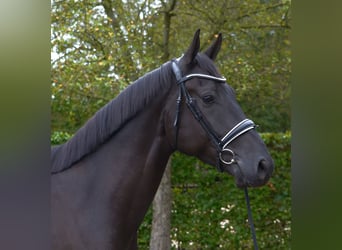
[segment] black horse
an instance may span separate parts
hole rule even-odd
[[[183,56],[169,62],[140,78],[100,110],[65,144],[52,148],[51,209],[52,245],[53,249],[118,249],[137,249],[137,231],[160,183],[166,164],[171,154],[177,150],[188,155],[192,155],[234,176],[238,187],[250,186],[254,187],[264,185],[270,177],[273,170],[273,162],[263,142],[254,128],[254,123],[246,117],[237,102],[233,90],[220,75],[213,62],[220,50],[222,39],[221,34],[204,53],[199,53],[200,42],[198,29],[190,46]]]

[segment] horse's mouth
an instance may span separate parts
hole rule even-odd
[[[268,181],[271,175],[271,173],[265,173],[263,177],[258,176],[252,177],[250,175],[246,175],[241,168],[242,167],[238,164],[243,164],[239,158],[237,154],[236,156],[237,156],[231,164],[226,164],[220,160],[219,160],[215,162],[209,157],[205,158],[202,153],[201,161],[206,162],[206,163],[217,167],[220,171],[225,172],[232,176],[235,180],[235,183],[237,187],[242,189],[246,187],[259,187],[265,185]]]
[[[221,166],[223,170],[234,177],[236,186],[242,189],[246,187],[259,187],[265,185],[266,183],[269,178],[265,178],[264,180],[257,179],[253,180],[248,180],[243,174],[237,162],[233,164],[229,165],[222,164]]]

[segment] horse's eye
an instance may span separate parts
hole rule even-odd
[[[206,95],[202,97],[203,102],[208,103],[206,104],[210,104],[213,103],[215,98],[213,97],[215,96],[210,95]]]

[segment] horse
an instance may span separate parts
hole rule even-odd
[[[193,156],[233,176],[237,187],[256,187],[265,185],[271,176],[274,166],[273,161],[264,143],[255,129],[254,121],[248,119],[237,102],[234,91],[220,74],[214,63],[222,43],[221,32],[206,51],[200,53],[200,30],[197,30],[189,47],[181,57],[169,61],[138,79],[102,108],[79,129],[68,142],[51,148],[51,229],[53,249],[111,249],[126,250],[137,249],[137,231],[153,199],[159,185],[169,157],[176,151]]]

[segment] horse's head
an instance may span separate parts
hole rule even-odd
[[[166,117],[167,137],[171,144],[180,151],[197,157],[206,163],[216,166],[234,176],[238,187],[250,186],[254,187],[264,185],[270,177],[274,168],[272,159],[268,152],[264,143],[254,128],[254,123],[246,117],[236,100],[234,91],[219,74],[213,62],[221,47],[222,38],[221,33],[214,43],[203,53],[199,53],[200,42],[198,29],[195,35],[191,45],[182,57],[172,62],[173,71],[178,83],[174,89],[171,99],[168,103],[168,113]],[[175,103],[177,99],[179,104]]]

